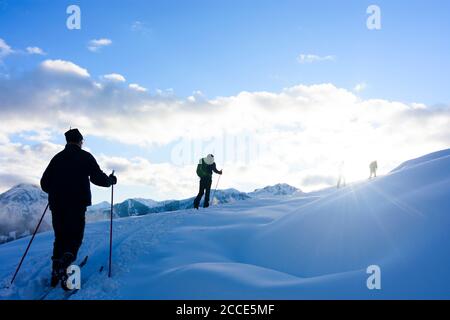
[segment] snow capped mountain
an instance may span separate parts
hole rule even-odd
[[[86,220],[89,222],[98,221],[107,219],[108,217],[107,213],[109,212],[110,208],[111,207],[109,202],[105,201],[104,200],[103,202],[93,205],[87,208]]]
[[[106,201],[103,201],[103,202],[90,206],[89,209],[94,211],[101,210],[105,210],[109,208],[110,208],[110,203]]]
[[[33,232],[47,204],[47,196],[38,186],[25,184],[20,184],[0,195],[0,243],[13,240],[27,235]],[[46,231],[51,229],[51,221],[50,214],[47,214],[40,228],[40,232]]]
[[[140,216],[153,213],[168,212],[194,208],[193,207],[194,196],[190,198],[181,200],[175,200],[157,201],[149,199],[128,199],[121,203],[114,205],[114,215],[116,218],[120,218],[132,216]],[[226,190],[217,190],[211,202],[214,205],[229,203],[232,203],[236,201],[245,200],[250,198],[246,193],[233,189],[228,189]],[[110,212],[110,206],[103,208],[96,208],[92,207],[88,209],[88,213],[87,215],[88,221],[96,221],[106,219],[108,219]]]
[[[14,240],[32,233],[47,203],[47,195],[37,185],[20,184],[0,195],[0,243]],[[176,200],[157,201],[150,199],[144,199],[140,198],[132,199],[128,199],[121,203],[114,205],[114,217],[119,218],[147,215],[152,213],[169,212],[194,208],[193,207],[194,196],[188,199]],[[252,198],[301,194],[299,190],[286,184],[280,184],[273,186],[269,186],[248,194],[235,189],[217,190],[213,198],[210,202],[213,205],[217,205],[231,203]],[[105,201],[88,208],[86,217],[88,222],[91,222],[109,219],[110,211],[110,203]],[[48,211],[39,232],[47,231],[51,229],[51,215]]]
[[[268,186],[264,188],[260,189],[257,189],[249,194],[250,197],[260,198],[264,197],[279,196],[284,196],[299,195],[304,194],[301,190],[287,184],[277,184],[273,186]]]
[[[211,200],[211,203],[216,204],[220,204],[231,203],[237,201],[249,199],[250,197],[247,193],[241,192],[233,188],[222,190],[218,190],[215,194],[214,199]]]
[[[135,200],[143,204],[148,207],[153,207],[158,205],[159,203],[160,202],[150,199],[136,198]]]
[[[41,190],[39,186],[26,184],[20,184],[15,186],[6,192],[0,195],[0,204],[15,204],[28,205],[33,204],[37,202],[47,202],[47,195]]]

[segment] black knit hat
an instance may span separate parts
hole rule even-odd
[[[82,135],[79,131],[78,129],[71,129],[65,133],[66,141],[68,143],[78,143],[82,141],[84,139]]]

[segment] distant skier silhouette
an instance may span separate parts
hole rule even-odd
[[[341,186],[344,187],[346,186],[345,168],[345,162],[342,162],[339,166],[339,176],[337,184],[337,185],[338,190]]]
[[[377,161],[372,161],[374,162],[371,162],[369,166],[370,170],[370,175],[369,179],[376,178],[377,176],[377,172],[378,166]]]
[[[222,170],[217,170],[213,155],[209,154],[207,157],[200,159],[199,163],[197,167],[197,174],[200,178],[199,187],[199,192],[197,196],[194,201],[194,208],[198,209],[202,197],[205,195],[204,204],[204,208],[209,207],[209,200],[212,181],[212,172],[222,175]]]
[[[85,224],[85,216],[86,208],[91,205],[91,198],[90,181],[98,186],[107,187],[117,183],[117,178],[113,175],[108,176],[101,170],[94,157],[89,153],[82,150],[83,137],[77,129],[70,129],[65,135],[67,143],[64,150],[57,154],[50,162],[41,179],[41,189],[48,194],[49,204],[52,214],[52,221],[55,237],[52,260],[52,273],[51,286],[55,287],[61,280],[63,287],[66,276],[65,270],[76,258],[83,239]]]

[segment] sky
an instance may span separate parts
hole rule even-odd
[[[0,0],[0,193],[21,182],[37,184],[50,158],[64,147],[64,131],[77,126],[86,137],[85,148],[94,155],[106,173],[115,169],[118,177],[117,201],[139,197],[160,200],[195,196],[198,182],[194,169],[200,158],[214,152],[218,168],[225,168],[220,187],[249,191],[271,184],[286,182],[307,191],[335,185],[342,162],[347,180],[355,181],[368,178],[368,162],[378,160],[381,173],[386,173],[405,160],[450,146],[449,76],[450,72],[449,1],[362,1],[215,0],[167,1],[88,1]],[[80,10],[80,29],[68,29],[66,8],[76,4]],[[366,22],[373,14],[366,11],[373,4],[380,9],[380,29],[369,29]],[[94,187],[94,202],[108,201],[110,191]]]

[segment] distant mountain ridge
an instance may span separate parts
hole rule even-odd
[[[28,235],[33,232],[47,204],[47,195],[37,185],[20,184],[0,195],[0,243],[11,241]],[[51,216],[47,214],[40,228],[40,232],[51,230]]]
[[[157,201],[145,199],[128,199],[121,203],[115,205],[113,210],[115,217],[120,217],[120,218],[132,216],[139,216],[154,213],[169,212],[193,208],[194,197],[193,197],[181,200],[175,200]],[[250,197],[247,193],[239,191],[235,189],[228,189],[224,190],[217,190],[211,202],[213,205],[229,203],[249,199]],[[87,215],[88,219],[93,220],[100,220],[106,218],[110,213],[110,208],[105,209],[95,210],[89,209]]]
[[[31,234],[34,230],[48,200],[47,194],[42,191],[38,185],[20,184],[0,195],[0,243],[8,242]],[[120,203],[114,205],[114,214],[115,218],[121,218],[133,216],[140,216],[154,213],[169,212],[193,208],[193,197],[187,199],[158,201],[140,198],[128,199]],[[279,184],[274,186],[269,186],[250,193],[241,192],[235,189],[217,190],[214,197],[211,201],[212,205],[231,203],[248,199],[271,196],[278,196],[291,195],[301,191],[293,187],[286,184]],[[103,220],[108,219],[110,214],[110,203],[105,201],[89,207],[86,216],[88,222]],[[48,211],[39,232],[51,230],[51,214]]]
[[[247,194],[251,197],[259,197],[280,196],[298,195],[305,194],[299,189],[287,184],[275,184],[277,185],[269,186],[265,187],[261,189],[257,189],[254,191]]]

